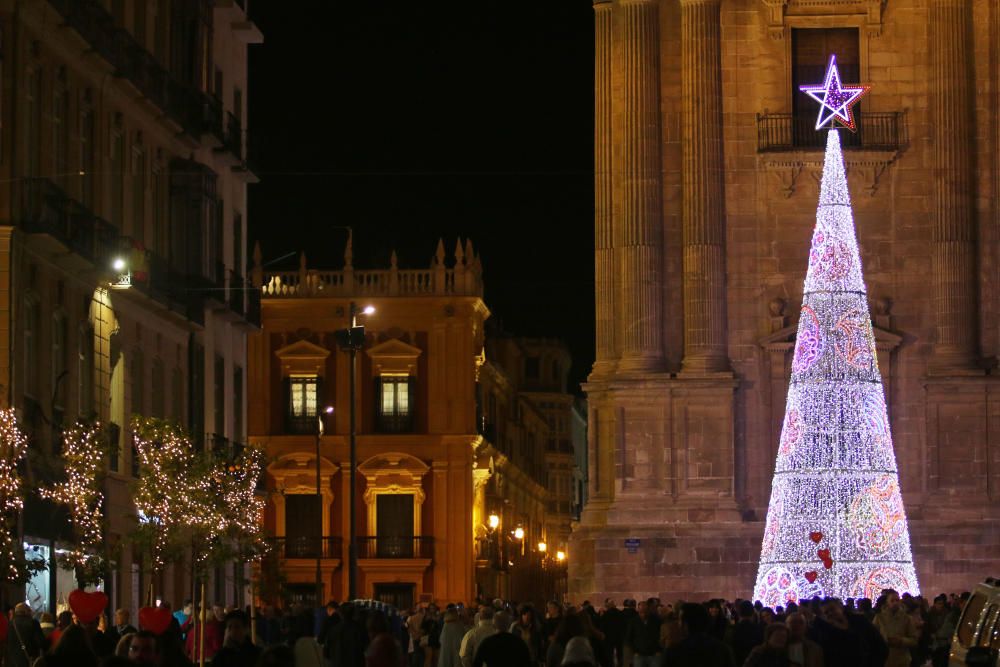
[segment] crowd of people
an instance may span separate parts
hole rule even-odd
[[[294,606],[284,610],[266,606],[252,616],[246,611],[212,606],[203,625],[189,603],[170,617],[169,626],[157,633],[132,626],[127,610],[118,610],[111,619],[78,617],[70,611],[34,618],[29,607],[21,603],[12,610],[7,626],[4,667],[85,667],[141,665],[163,667],[188,667],[197,663],[202,653],[212,667],[907,667],[947,667],[951,639],[967,596],[939,596],[932,601],[886,590],[875,604],[868,600],[815,599],[772,609],[745,600],[665,603],[655,597],[643,601],[606,599],[599,607],[587,601],[578,606],[549,602],[539,607],[493,599],[470,606],[425,604],[402,612],[376,601],[330,602],[323,611]]]

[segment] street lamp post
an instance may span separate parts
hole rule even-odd
[[[327,407],[317,415],[317,425],[315,442],[316,484],[316,493],[318,508],[318,515],[317,520],[318,528],[316,558],[315,584],[316,590],[316,607],[323,607],[323,587],[322,570],[323,540],[325,527],[323,520],[323,507],[321,481],[321,467],[320,463],[321,449],[321,439],[324,432],[323,415],[333,413],[333,407]]]
[[[349,514],[348,529],[349,533],[348,552],[348,600],[356,600],[357,588],[357,553],[356,530],[356,475],[357,461],[356,438],[356,362],[357,352],[364,345],[365,331],[364,326],[357,326],[358,309],[353,301],[349,304],[350,328],[335,331],[335,337],[340,347],[349,353]],[[375,309],[371,306],[366,306],[359,314],[372,314]]]

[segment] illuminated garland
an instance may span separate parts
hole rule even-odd
[[[875,599],[886,587],[919,595],[880,374],[838,133],[830,129],[789,386],[757,578],[752,597],[771,607],[816,596]]]
[[[102,508],[104,497],[102,489],[102,472],[106,449],[100,423],[91,425],[78,422],[63,433],[63,457],[66,481],[39,490],[40,496],[65,505],[69,510],[71,523],[76,538],[77,548],[69,551],[61,560],[67,566],[75,571],[81,585],[101,580],[104,563],[100,553],[103,547],[103,528],[104,524]]]
[[[193,446],[180,427],[170,421],[134,416],[131,425],[138,462],[138,480],[135,487],[134,500],[138,513],[139,524],[137,532],[141,542],[145,542],[149,553],[153,570],[158,571],[164,567],[169,553],[176,545],[179,531],[192,521],[192,513],[198,509],[197,495],[201,488],[192,488],[191,470],[195,462]]]
[[[36,570],[44,569],[44,561],[25,559],[23,548],[18,537],[18,518],[23,511],[24,501],[22,484],[17,468],[25,456],[28,442],[27,437],[19,430],[14,408],[0,409],[0,580],[11,583],[20,583],[27,580]]]

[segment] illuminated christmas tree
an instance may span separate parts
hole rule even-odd
[[[0,582],[16,584],[25,582],[36,572],[45,569],[45,562],[40,559],[25,559],[25,553],[19,539],[18,520],[23,511],[24,503],[24,492],[21,476],[18,469],[24,458],[27,450],[28,438],[20,431],[13,407],[0,410]]]
[[[918,595],[906,520],[873,335],[838,131],[829,129],[819,200],[805,284],[785,413],[753,598],[770,607],[812,597],[875,598],[886,588]],[[817,130],[833,120],[852,130],[855,124],[851,108],[868,90],[867,86],[842,86],[832,57],[825,84],[801,89],[822,104]]]

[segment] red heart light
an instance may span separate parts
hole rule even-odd
[[[818,544],[823,538],[823,533],[819,531],[814,531],[809,533],[809,537],[813,542]]]
[[[106,594],[100,591],[88,592],[78,589],[70,592],[68,599],[68,603],[71,610],[75,615],[81,624],[87,624],[96,621],[108,604],[108,598]]]
[[[832,568],[833,564],[833,563],[832,559],[825,559],[823,562],[824,568],[828,570]]]
[[[148,607],[144,607],[139,610],[139,621],[140,629],[147,630],[157,635],[162,635],[170,626],[173,617],[170,611],[162,608]]]
[[[805,578],[810,584],[814,583],[818,576],[818,573],[815,571],[810,571],[803,574]]]
[[[822,549],[817,551],[817,555],[819,559],[824,560],[824,561],[830,559],[830,549]]]

